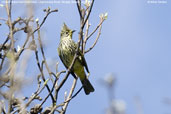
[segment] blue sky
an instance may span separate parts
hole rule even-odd
[[[95,2],[90,18],[91,30],[95,28],[99,21],[99,14],[101,13],[108,12],[108,18],[104,23],[102,29],[102,33],[96,47],[90,52],[85,55],[91,74],[90,79],[95,88],[95,92],[88,96],[85,95],[83,91],[74,99],[70,102],[67,113],[70,114],[104,114],[104,109],[109,106],[108,102],[107,91],[99,82],[100,79],[103,79],[106,74],[113,72],[117,79],[115,90],[115,98],[124,100],[126,104],[126,114],[137,114],[137,110],[135,104],[135,97],[138,96],[141,102],[144,114],[156,114],[171,113],[170,106],[165,105],[163,102],[164,98],[170,98],[171,96],[170,88],[171,84],[170,82],[171,78],[171,44],[171,18],[170,14],[171,8],[170,0],[164,0],[168,3],[162,4],[152,4],[147,3],[147,0],[131,0],[127,1],[123,0],[111,0],[105,1],[99,0]],[[56,49],[59,42],[60,30],[64,21],[71,29],[75,29],[74,40],[77,41],[79,29],[79,15],[75,4],[35,4],[35,18],[43,19],[43,14],[42,9],[47,8],[49,5],[52,9],[57,7],[60,11],[51,15],[48,18],[42,29],[45,34],[43,38],[46,43],[46,54],[48,59],[55,62],[60,61],[59,70],[65,69],[64,68],[56,52]],[[25,7],[15,3],[14,8],[17,13],[13,14],[13,18],[20,16],[25,16],[17,6]],[[89,47],[93,42],[95,37],[94,35],[88,44]],[[77,88],[81,87],[79,81]],[[0,14],[0,16],[5,17],[5,14]],[[63,91],[67,91],[67,86],[66,86]],[[32,70],[30,67],[27,71]],[[72,76],[68,79],[72,80]],[[0,26],[0,31],[3,31]],[[0,10],[4,11],[2,7]],[[63,94],[61,91],[61,97]]]

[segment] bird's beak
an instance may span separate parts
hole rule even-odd
[[[77,30],[72,30],[72,34],[73,33]]]

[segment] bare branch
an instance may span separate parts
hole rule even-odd
[[[94,30],[86,39],[88,40],[99,28],[100,26],[101,28],[102,23],[103,25],[104,19],[102,19],[99,24]]]
[[[81,20],[83,16],[82,17],[81,6],[81,0],[77,1],[79,0],[76,0],[76,2],[78,10],[80,17]]]
[[[94,1],[95,0],[92,0],[92,2],[90,6],[90,8],[87,15],[86,19],[85,19],[83,24],[81,28],[83,29],[89,17],[93,7]]]
[[[98,34],[95,41],[91,47],[87,50],[84,52],[86,53],[93,49],[95,46],[99,38],[101,33],[102,25],[100,23],[100,25],[99,28],[100,26],[98,33]]]
[[[56,83],[58,79],[58,78],[55,79],[52,89],[49,91],[49,93],[43,101],[39,107],[40,107],[45,103],[48,98],[52,93],[55,87]],[[65,71],[63,71],[59,72],[56,76],[57,77],[62,73],[65,73]],[[55,99],[53,102],[53,105],[57,104],[56,103]],[[54,97],[53,96],[53,98],[54,98]]]
[[[43,81],[45,82],[46,80],[44,76],[43,69],[42,71],[39,61],[38,52],[39,51],[35,50],[35,53],[38,67],[40,71]],[[52,101],[53,104],[55,101],[50,89],[47,83],[46,85],[45,85],[47,89],[50,94]]]
[[[44,90],[45,86],[45,83],[41,89],[38,88],[36,92],[32,95],[26,104],[25,107],[28,107],[33,100]]]
[[[55,9],[50,11],[50,9],[49,7],[46,11],[47,13],[45,17],[44,17],[42,22],[39,27],[38,27],[31,33],[33,34],[38,30],[39,30],[46,20],[49,15],[50,14],[54,12],[58,12],[58,9]]]
[[[102,19],[101,17],[100,22],[99,24],[89,36],[85,36],[84,43],[84,50],[85,48],[86,43],[91,36],[99,29],[98,34],[95,41],[91,47],[87,50],[84,52],[86,53],[93,49],[95,46],[100,36],[101,32],[102,25],[105,19],[103,17]],[[87,26],[89,29],[88,25]]]
[[[8,0],[6,0],[6,9],[8,17],[8,25],[10,30],[10,34],[11,44],[12,49],[14,49],[14,43],[13,30],[11,16],[11,9],[12,5],[11,7],[12,3],[11,4],[12,0],[10,0],[10,10],[8,4]]]
[[[6,0],[6,9],[8,17],[8,24],[10,31],[10,38],[11,40],[12,54],[14,58],[14,51],[13,53],[14,49],[14,43],[13,30],[12,26],[11,13],[11,6],[12,8],[11,4],[12,6],[11,1],[13,0],[10,0],[10,8],[9,10],[8,4],[8,0]],[[14,72],[13,74],[14,70],[14,66],[16,65],[13,66],[12,64],[12,68],[13,67],[11,71],[12,73],[11,72],[10,83],[10,89],[11,91],[8,103],[8,114],[12,111],[12,97],[13,91],[12,90],[13,84],[13,80]]]
[[[53,80],[51,76],[51,72],[48,66],[44,52],[42,43],[40,33],[40,29],[38,29],[38,39],[41,51],[43,58],[43,60],[45,64],[47,70],[51,78],[52,82],[53,82]],[[39,25],[37,20],[37,28],[39,28]]]
[[[77,79],[74,79],[72,86],[70,90],[70,92],[66,100],[66,101],[69,100],[69,101],[65,103],[62,109],[62,112],[59,114],[65,114],[67,107],[70,101],[69,99],[71,98],[75,88],[76,87]]]

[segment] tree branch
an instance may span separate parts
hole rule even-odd
[[[68,101],[68,102],[65,102],[64,106],[63,105],[62,112],[60,114],[65,114],[67,107],[70,101],[69,99],[72,97],[72,95],[76,86],[76,83],[77,83],[77,79],[74,79],[73,84],[72,84],[72,87],[71,86],[70,92],[67,98],[66,101]],[[69,101],[68,101],[69,100]]]
[[[98,34],[95,41],[93,44],[88,50],[85,51],[86,54],[88,52],[94,48],[101,34],[102,25],[101,24],[99,24],[99,31],[98,31]],[[98,29],[98,25],[97,28],[95,29],[96,32],[96,29]],[[103,19],[101,23],[103,22]],[[93,31],[94,32],[94,31]],[[94,33],[93,33],[94,34]]]

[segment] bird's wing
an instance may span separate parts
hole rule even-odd
[[[82,53],[80,49],[78,55],[80,56],[78,57],[80,62],[81,62],[81,63],[85,68],[88,73],[89,73],[88,65],[87,64],[83,54]]]
[[[66,68],[67,70],[68,68],[64,61],[63,60],[62,56],[59,54],[59,56],[62,62]]]
[[[61,55],[59,55],[60,58],[62,62],[66,68],[67,70],[68,68],[64,61],[63,60]],[[72,77],[73,76],[76,80],[76,76],[75,73],[71,70]]]
[[[78,56],[78,60],[85,68],[88,73],[89,73],[88,65],[87,64],[83,54],[82,53],[80,49],[79,48]],[[75,46],[74,46],[76,50],[77,45],[78,44],[74,43]]]

